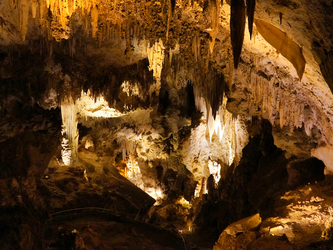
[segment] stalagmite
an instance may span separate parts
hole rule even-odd
[[[255,23],[258,30],[264,39],[276,49],[286,58],[292,63],[296,70],[300,80],[301,80],[305,69],[306,62],[304,57],[302,51],[301,47],[291,39],[288,37],[286,33],[274,26],[262,20],[255,19]]]
[[[243,43],[245,27],[246,15],[246,11],[245,7],[244,0],[231,0],[231,6],[230,23],[231,41],[233,53],[234,64],[234,68],[237,70]]]
[[[248,25],[250,37],[250,39],[252,38],[252,34],[253,26],[254,16],[256,0],[246,0],[247,10],[248,21]]]

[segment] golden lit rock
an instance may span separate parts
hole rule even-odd
[[[262,220],[259,214],[255,214],[255,215],[245,218],[230,225],[224,230],[227,234],[232,235],[234,235],[238,233],[247,231],[258,226],[261,222]]]
[[[305,69],[306,62],[303,55],[302,50],[299,45],[298,45],[287,36],[287,34],[274,26],[262,20],[256,19],[255,22],[257,28],[259,32],[265,39],[285,57],[292,63],[296,70],[300,80],[301,80]]]

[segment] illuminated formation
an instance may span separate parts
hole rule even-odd
[[[72,164],[76,160],[77,156],[78,144],[78,133],[77,126],[78,122],[77,117],[77,110],[73,99],[70,95],[61,103],[62,125],[62,150],[61,152],[63,163],[68,166]]]
[[[160,38],[159,41],[154,44],[150,49],[149,47],[149,43],[147,48],[148,52],[149,66],[149,70],[153,70],[153,75],[155,79],[156,83],[150,87],[149,92],[151,94],[155,91],[158,95],[161,85],[161,73],[163,65],[164,57],[164,49],[163,42]]]

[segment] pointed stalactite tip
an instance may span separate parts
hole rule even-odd
[[[172,14],[174,14],[176,4],[176,0],[170,0],[171,2],[171,6]]]
[[[231,41],[233,53],[234,64],[234,68],[237,70],[243,43],[246,19],[246,10],[244,0],[231,0],[230,23]]]
[[[248,23],[249,33],[250,35],[250,39],[252,39],[252,35],[253,27],[254,16],[255,10],[256,0],[246,0],[247,9]]]

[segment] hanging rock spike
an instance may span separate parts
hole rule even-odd
[[[254,16],[256,0],[246,0],[247,10],[248,22],[248,26],[250,35],[250,39],[252,38],[252,34],[253,26]]]
[[[231,41],[233,53],[234,63],[234,68],[237,69],[243,44],[245,27],[246,15],[246,11],[245,7],[244,0],[231,0],[231,8],[230,23]]]
[[[170,0],[171,2],[171,6],[172,14],[174,14],[176,4],[176,0]]]

